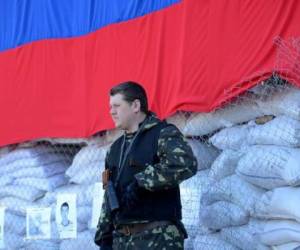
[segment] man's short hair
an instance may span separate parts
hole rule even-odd
[[[148,112],[148,102],[146,92],[144,88],[138,83],[132,81],[128,81],[119,84],[111,89],[110,91],[110,95],[113,96],[117,94],[122,94],[125,101],[131,103],[135,100],[139,100],[141,105],[141,112],[145,113],[146,115]]]
[[[69,208],[69,204],[67,202],[63,202],[65,203],[62,203],[61,208],[62,210],[62,207],[66,207]]]

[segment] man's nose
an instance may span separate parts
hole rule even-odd
[[[116,114],[116,110],[114,108],[110,108],[110,114],[112,115]]]

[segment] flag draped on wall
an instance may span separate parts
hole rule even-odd
[[[300,2],[296,0],[263,1],[259,0],[213,0],[103,0],[28,0],[24,1],[12,0],[2,0],[0,6],[0,146],[37,138],[50,137],[87,137],[98,131],[112,128],[113,124],[109,116],[108,91],[114,85],[122,81],[133,80],[142,83],[148,92],[151,109],[164,118],[179,110],[208,112],[257,83],[258,76],[268,77],[274,69],[275,51],[274,39],[279,36],[284,38],[300,36]]]

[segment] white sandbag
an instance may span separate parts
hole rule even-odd
[[[223,240],[221,238],[219,233],[215,233],[217,234],[205,235],[201,236],[197,236],[194,241],[194,244],[193,249],[196,250],[237,250],[239,249],[232,245],[230,243]]]
[[[106,155],[107,147],[99,147],[98,145],[94,145],[92,146],[87,146],[82,148],[75,156],[71,165],[66,172],[66,175],[70,177],[71,178],[72,177],[83,170],[87,167],[92,164],[95,164],[97,161],[99,165],[99,169],[104,163],[105,157]]]
[[[200,226],[200,200],[202,193],[203,189],[207,189],[210,184],[210,181],[208,175],[208,169],[203,171],[198,171],[196,175],[187,180],[180,184],[180,188],[182,208],[182,220],[188,232],[191,237],[196,235],[201,230]]]
[[[24,250],[59,250],[59,244],[58,242],[54,242],[51,240],[36,240],[32,241],[26,242],[26,244],[24,248]]]
[[[105,134],[97,135],[93,136],[88,139],[88,145],[91,146],[98,146],[96,147],[108,146],[119,138],[123,133],[123,131],[119,129],[114,129],[110,130],[107,130],[103,133]]]
[[[92,214],[92,207],[90,206],[79,206],[81,207],[77,207],[77,219],[79,223],[88,224],[90,222]]]
[[[88,231],[85,231],[81,233],[78,233],[78,237],[75,239],[73,239],[63,240],[60,245],[60,250],[68,250],[66,249],[79,250],[85,249],[92,250],[99,250],[99,247],[95,245],[94,240],[94,234]]]
[[[295,87],[291,87],[290,84],[288,87],[282,88],[276,93],[263,100],[259,99],[255,100],[258,105],[260,111],[264,114],[269,115],[269,114],[277,116],[282,115],[286,115],[294,119],[300,119],[300,92],[299,88]]]
[[[20,216],[25,216],[26,214],[26,208],[29,207],[34,207],[34,203],[27,201],[26,200],[14,197],[6,197],[1,199],[0,200],[0,206],[5,207],[6,207],[6,211],[7,211]]]
[[[25,216],[20,216],[7,211],[5,214],[5,223],[4,228],[5,226],[5,233],[6,231],[8,232],[20,235],[20,236],[24,236],[26,232],[26,220]]]
[[[258,240],[262,243],[269,246],[276,245],[286,244],[291,242],[298,241],[300,245],[300,225],[298,222],[290,220],[270,220],[268,221],[260,221],[260,226],[259,230],[255,235]]]
[[[183,112],[179,112],[174,115],[166,119],[168,123],[174,124],[182,133],[185,126],[186,126],[187,120],[186,114]]]
[[[194,238],[188,237],[188,238],[184,240],[184,249],[187,250],[194,250],[194,245],[193,247],[194,242]]]
[[[300,242],[289,242],[291,243],[281,244],[283,245],[272,246],[272,250],[298,250],[300,249]]]
[[[0,166],[6,165],[12,162],[20,159],[31,158],[32,158],[50,153],[54,151],[55,150],[51,147],[43,145],[39,146],[37,146],[25,148],[17,148],[14,150],[13,150],[4,156],[0,158]]]
[[[10,186],[5,186],[0,188],[0,199],[4,198],[5,197],[14,197],[26,200],[32,202],[41,197],[45,194],[45,192],[41,190],[29,186],[19,185],[8,185]]]
[[[211,167],[211,165],[216,158],[219,154],[219,152],[214,146],[204,142],[202,142],[198,140],[189,139],[188,142],[192,149],[195,156],[197,160],[198,166],[198,170],[201,170],[206,169]]]
[[[262,125],[258,125],[250,127],[247,140],[249,145],[259,144],[266,145],[270,145],[287,146],[296,147],[300,146],[300,121],[291,118],[286,116],[278,116],[272,120]]]
[[[285,186],[289,185],[294,186],[300,185],[300,149],[294,148],[275,146],[258,146],[254,147],[250,147],[244,155],[243,155],[238,163],[238,168],[237,166],[236,173],[241,177],[252,184],[268,189],[272,189],[278,187]]]
[[[267,192],[256,202],[255,206],[254,215],[261,218],[278,219],[292,219],[296,220],[300,223],[300,211],[299,207],[300,201],[300,188],[288,187],[281,187]]]
[[[12,183],[13,183],[14,179],[13,177],[9,176],[5,175],[7,176],[1,176],[0,179],[0,187],[3,186],[8,185]]]
[[[258,108],[256,103],[252,100],[245,100],[244,102],[232,104],[224,108],[218,110],[214,112],[206,113],[200,113],[193,115],[187,120],[187,124],[183,130],[184,135],[189,136],[199,136],[206,135],[218,130],[218,129],[226,127],[230,127],[236,124],[243,123],[253,119],[261,114]]]
[[[32,187],[45,191],[52,191],[56,188],[61,186],[67,184],[68,181],[64,174],[57,174],[59,175],[54,175],[48,178],[39,178],[29,177],[19,178],[15,180],[14,179],[14,184],[17,185],[23,185]]]
[[[52,204],[56,202],[56,200],[57,194],[66,193],[71,193],[71,194],[75,193],[77,196],[77,206],[91,205],[92,203],[92,186],[94,185],[80,185],[70,184],[68,185],[59,187],[52,192],[47,192],[44,198],[40,200],[40,204],[43,205],[47,206]]]
[[[0,174],[5,174],[9,173],[25,168],[30,168],[43,166],[56,165],[60,163],[68,165],[70,164],[70,160],[65,156],[60,154],[48,153],[49,154],[38,155],[34,157],[28,158],[23,158],[13,161],[10,163],[0,167]]]
[[[208,190],[204,192],[201,199],[201,203],[204,205],[210,205],[217,201],[226,201],[231,202],[239,206],[251,214],[253,213],[254,205],[257,201],[259,201],[264,191],[263,189],[256,187],[251,184],[244,181],[236,175],[232,175],[225,178],[220,181],[213,184]]]
[[[212,136],[209,140],[214,146],[222,150],[230,149],[234,150],[238,150],[242,148],[243,147],[248,145],[248,141],[247,139],[250,128],[255,125],[250,125],[246,124],[248,125],[241,125],[229,128],[224,129]]]
[[[218,181],[226,177],[234,174],[238,162],[242,155],[242,151],[236,151],[232,150],[227,150],[222,151],[222,153],[213,161],[209,175],[214,180]]]
[[[258,227],[260,226],[255,223],[249,223],[249,224],[241,226],[223,228],[220,233],[221,238],[226,241],[230,243],[238,248],[245,250],[268,250],[271,248],[268,246],[263,244],[257,240],[255,234],[259,231]]]
[[[223,150],[228,149],[238,150],[243,147],[246,146],[261,144],[264,145],[270,145],[287,146],[296,147],[300,146],[300,121],[295,120],[286,116],[279,116],[268,122],[264,124],[260,125],[255,124],[255,122],[251,121],[246,125],[242,125],[224,129],[214,135],[210,139],[211,143],[218,148]]]
[[[200,211],[200,215],[201,223],[205,226],[212,229],[221,229],[225,227],[236,226],[244,225],[244,224],[248,223],[249,217],[249,213],[243,209],[232,203],[224,201],[218,201],[220,202],[216,202],[211,205],[207,206],[202,206],[202,209]]]
[[[38,167],[36,167],[20,169],[16,171],[9,174],[11,176],[17,178],[27,177],[42,178],[46,178],[57,174],[64,173],[66,170],[68,166],[67,164],[60,162],[56,163],[55,163]]]
[[[4,232],[4,238],[5,246],[5,250],[18,250],[22,248],[25,244],[25,239],[22,237],[13,233],[8,232]]]
[[[70,180],[70,183],[83,184],[93,184],[93,183],[101,181],[102,179],[101,175],[104,170],[104,162],[102,161],[97,161],[95,162],[91,162],[85,166],[79,171],[75,174],[74,174]]]

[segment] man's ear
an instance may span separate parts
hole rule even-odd
[[[141,105],[140,101],[141,100],[135,99],[132,104],[133,104],[134,112],[137,113],[141,110]]]

